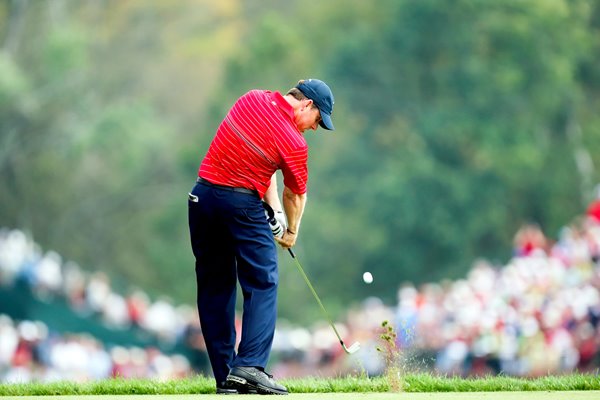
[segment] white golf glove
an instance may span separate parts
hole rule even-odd
[[[279,222],[284,232],[286,231],[287,227],[287,222],[286,217],[283,211],[275,211],[274,214],[275,219]]]
[[[287,227],[285,215],[282,211],[275,211],[265,202],[263,202],[263,206],[265,209],[265,215],[274,236],[279,238],[283,237],[283,235]]]

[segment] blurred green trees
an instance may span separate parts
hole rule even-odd
[[[0,215],[0,226],[25,229],[45,248],[51,248],[88,270],[101,269],[110,273],[117,286],[137,285],[191,304],[194,300],[193,261],[188,243],[186,197],[200,161],[224,113],[237,97],[252,87],[285,91],[303,77],[318,77],[328,82],[336,95],[335,132],[306,133],[311,148],[309,198],[297,253],[331,311],[372,294],[393,303],[398,284],[461,277],[477,256],[504,262],[510,257],[512,236],[524,221],[536,220],[551,236],[583,210],[600,175],[595,167],[600,161],[600,2],[593,0],[554,1],[466,0],[377,1],[180,1],[32,2],[1,0],[0,5]],[[299,320],[295,305],[311,299],[286,254],[282,252],[281,316]],[[373,285],[361,283],[363,270],[374,273]]]
[[[579,115],[587,108],[583,90],[588,84],[580,80],[579,71],[592,49],[594,32],[589,30],[592,2],[530,2],[506,1],[493,3],[465,0],[452,2],[453,7],[441,8],[438,1],[407,1],[390,3],[388,22],[359,32],[333,55],[327,71],[335,80],[338,96],[351,99],[353,107],[364,118],[364,125],[351,130],[360,146],[354,146],[324,178],[329,181],[327,200],[338,203],[351,199],[350,210],[367,210],[369,223],[364,233],[376,232],[381,239],[360,264],[370,265],[376,276],[385,276],[394,281],[459,277],[476,257],[485,256],[504,261],[510,256],[510,238],[520,223],[529,219],[539,221],[551,236],[583,209],[592,186],[591,171],[577,167],[578,158],[596,153],[584,145],[580,132],[587,124]],[[355,259],[366,254],[361,246],[353,249]],[[347,182],[352,179],[361,183],[362,191]],[[340,173],[351,175],[338,185]]]

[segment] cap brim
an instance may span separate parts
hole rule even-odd
[[[321,116],[321,120],[319,123],[320,126],[325,129],[328,130],[334,131],[335,129],[332,122],[331,117],[331,116],[323,112],[320,112]]]

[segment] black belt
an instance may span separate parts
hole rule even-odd
[[[235,187],[220,185],[215,184],[207,180],[200,177],[198,177],[196,181],[198,183],[203,185],[212,187],[224,190],[235,192],[249,194],[258,197],[258,192],[254,190],[249,189],[240,187]]]

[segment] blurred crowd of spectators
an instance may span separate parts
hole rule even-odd
[[[436,370],[442,373],[461,375],[504,374],[520,376],[535,376],[566,373],[576,371],[597,371],[600,364],[600,214],[591,205],[587,214],[561,230],[558,240],[554,242],[548,239],[537,224],[526,224],[515,235],[513,258],[505,266],[497,267],[484,260],[477,261],[464,279],[444,284],[427,284],[418,289],[407,284],[399,290],[396,318],[400,347],[406,349],[421,349],[433,354]]]
[[[58,296],[66,298],[73,310],[83,316],[93,315],[101,319],[107,326],[117,329],[127,328],[133,326],[140,327],[167,342],[175,342],[197,318],[194,308],[188,305],[174,306],[167,297],[151,301],[148,295],[139,288],[131,288],[126,296],[114,291],[107,275],[103,272],[86,273],[76,264],[70,261],[63,264],[61,256],[53,250],[43,253],[39,246],[19,230],[0,230],[0,285],[7,285],[19,280],[27,283],[37,298],[49,301]]]
[[[591,204],[585,215],[562,229],[556,241],[549,240],[537,224],[526,224],[515,234],[513,258],[505,265],[499,266],[484,260],[477,260],[464,279],[421,285],[403,284],[398,291],[398,305],[390,307],[374,296],[349,311],[345,321],[335,325],[347,345],[359,340],[362,350],[352,356],[346,356],[327,322],[320,322],[309,329],[278,320],[270,369],[279,378],[313,375],[332,376],[349,373],[383,374],[393,352],[395,362],[405,363],[404,369],[424,369],[445,374],[466,376],[501,373],[518,376],[533,376],[597,370],[600,365],[600,205],[600,201]],[[112,290],[108,277],[100,272],[87,274],[72,262],[63,263],[59,255],[51,251],[45,253],[20,230],[0,230],[0,285],[10,285],[19,280],[27,283],[36,297],[48,301],[62,295],[77,315],[98,318],[111,329],[139,328],[152,334],[162,342],[183,343],[191,352],[204,353],[205,349],[195,308],[185,305],[175,306],[166,297],[153,301],[141,289],[133,289],[125,296]],[[210,373],[180,354],[167,354],[154,347],[108,345],[86,333],[54,333],[43,321],[16,321],[0,313],[0,382],[65,379],[79,381],[115,376],[166,379],[188,376],[195,373]],[[395,347],[391,349],[381,339],[382,321],[391,321],[397,335]]]
[[[195,346],[202,346],[197,315],[193,307],[186,305],[174,306],[168,298],[160,298],[153,302],[142,289],[132,288],[125,297],[113,290],[108,277],[103,272],[85,273],[77,264],[70,262],[63,263],[60,255],[53,251],[42,252],[41,248],[21,231],[2,229],[0,233],[0,287],[6,287],[19,282],[25,283],[35,297],[42,301],[51,302],[59,297],[65,299],[73,313],[83,318],[98,319],[107,329],[126,330],[136,326],[160,343],[173,344],[183,341],[193,350]],[[51,330],[45,322],[27,320],[15,321],[8,315],[0,313],[0,381],[58,380],[65,379],[78,381],[116,376],[127,377],[149,377],[163,379],[189,375],[193,370],[187,358],[178,354],[165,354],[156,347],[142,348],[138,346],[108,345],[86,333],[61,333]]]
[[[8,383],[20,383],[32,381],[70,381],[79,382],[112,377],[135,378],[152,378],[161,380],[184,377],[190,373],[190,365],[187,359],[180,355],[165,355],[155,348],[113,346],[109,348],[92,336],[85,334],[60,334],[50,331],[45,323],[38,321],[14,321],[6,315],[0,314],[0,381]]]

